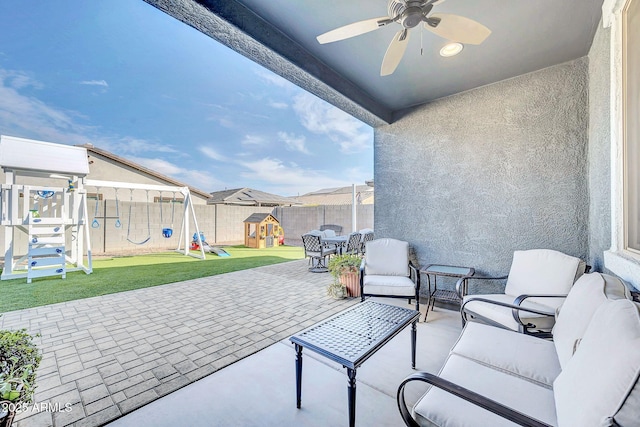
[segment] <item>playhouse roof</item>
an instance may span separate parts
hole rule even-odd
[[[267,213],[254,213],[244,220],[245,223],[260,223],[267,219],[268,217],[272,217],[277,222],[277,218],[273,217],[271,214]]]

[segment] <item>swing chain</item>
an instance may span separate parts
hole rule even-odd
[[[94,218],[91,224],[92,229],[93,228],[99,228],[100,224],[97,218],[98,218],[99,214],[99,201],[100,187],[96,187],[96,195],[95,193],[96,200],[94,214]]]

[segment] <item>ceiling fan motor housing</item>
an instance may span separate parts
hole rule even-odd
[[[389,0],[388,7],[388,15],[392,18],[399,17],[398,23],[399,23],[405,28],[412,28],[423,22],[423,18],[430,12],[433,6],[430,4],[427,5],[427,0]]]

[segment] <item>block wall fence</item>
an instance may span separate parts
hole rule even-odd
[[[171,218],[171,207],[169,203],[149,203],[149,221],[147,221],[147,202],[120,201],[117,210],[115,200],[108,200],[99,201],[97,217],[95,215],[95,204],[91,199],[88,203],[89,216],[88,220],[90,224],[97,219],[98,227],[90,227],[91,250],[93,255],[110,255],[144,253],[176,249],[179,240],[183,214],[183,206],[176,203],[172,225]],[[254,213],[271,213],[280,221],[285,233],[285,241],[287,245],[302,246],[301,235],[324,224],[335,224],[343,226],[343,234],[351,233],[351,205],[300,207],[254,207],[219,205],[194,205],[199,228],[203,232],[208,243],[218,245],[235,245],[244,243],[244,220]],[[357,205],[357,229],[373,228],[373,205]],[[15,254],[23,254],[27,252],[27,234],[16,231],[15,238]],[[173,229],[172,238],[163,238],[162,229],[168,227]],[[128,229],[130,240],[139,242],[145,240],[150,233],[151,239],[141,246],[131,243],[127,239]],[[189,243],[196,228],[190,219],[191,236],[186,236]],[[4,241],[4,237],[7,227],[0,227],[0,241]],[[121,225],[118,229],[115,225],[118,217]],[[131,217],[131,225],[129,228],[129,217]]]

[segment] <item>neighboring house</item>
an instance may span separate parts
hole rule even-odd
[[[77,145],[87,150],[90,170],[88,179],[145,184],[164,185],[182,187],[189,187],[194,204],[206,204],[210,196],[206,191],[196,188],[150,169],[132,161],[116,155],[108,151],[96,147],[91,144]],[[161,195],[157,192],[149,193],[149,201],[158,201],[161,196],[165,199],[173,198],[173,193],[165,193]],[[146,201],[146,195],[144,191],[138,190],[133,192],[133,201]],[[130,190],[119,190],[119,197],[123,200],[129,200]],[[95,193],[97,189],[89,187],[87,193]],[[175,199],[181,199],[181,195],[177,195]]]
[[[216,205],[221,204],[225,205],[248,206],[266,207],[287,206],[298,205],[299,203],[289,198],[248,188],[240,188],[236,189],[224,190],[210,193],[210,197],[208,201],[208,205]]]
[[[353,196],[352,191],[352,186],[346,187],[330,188],[323,189],[308,193],[294,198],[304,206],[315,205],[351,205]],[[356,188],[356,204],[363,205],[370,205],[374,203],[374,187],[367,185],[358,185]]]

